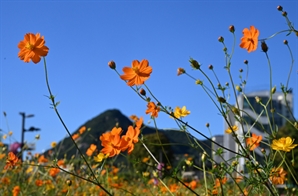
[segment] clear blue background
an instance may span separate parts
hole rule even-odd
[[[1,1],[1,42],[0,95],[0,112],[7,112],[7,119],[0,117],[0,126],[3,134],[13,130],[13,138],[4,140],[5,143],[20,141],[21,119],[19,112],[36,115],[35,117],[26,119],[26,128],[33,126],[41,128],[41,138],[36,144],[36,153],[49,148],[52,141],[58,142],[66,136],[66,132],[51,107],[46,86],[43,64],[24,63],[18,59],[18,44],[27,32],[40,33],[45,37],[46,44],[50,49],[47,58],[50,85],[57,101],[62,101],[58,108],[70,132],[74,131],[87,121],[108,109],[118,109],[127,116],[132,115],[143,116],[147,125],[151,117],[145,114],[146,105],[107,65],[108,61],[115,60],[119,73],[122,73],[122,67],[131,65],[132,60],[148,59],[153,69],[152,75],[146,83],[163,104],[172,107],[185,106],[192,112],[185,120],[204,134],[211,136],[205,125],[209,121],[212,134],[224,134],[224,123],[217,110],[200,86],[195,85],[194,81],[184,75],[177,77],[177,67],[183,67],[192,75],[207,84],[207,80],[197,71],[192,70],[188,62],[190,56],[200,62],[215,84],[217,83],[207,65],[212,64],[222,83],[229,82],[227,72],[223,69],[225,62],[222,44],[217,41],[219,36],[223,36],[230,52],[234,38],[227,28],[234,24],[236,31],[236,46],[231,68],[236,84],[239,84],[239,69],[244,68],[244,74],[247,70],[243,62],[244,58],[249,61],[249,74],[246,92],[269,89],[269,70],[266,58],[260,47],[252,54],[239,47],[243,29],[253,25],[260,31],[260,38],[266,38],[278,31],[287,29],[286,21],[276,9],[277,5],[282,5],[297,29],[298,19],[298,1],[199,1]],[[283,34],[267,41],[273,72],[273,84],[280,90],[280,83],[286,84],[291,62],[288,50],[283,43],[283,39],[288,39],[296,62],[292,73],[289,87],[294,88],[294,113],[297,118],[297,71],[298,43],[297,38],[293,33],[288,37]],[[160,113],[157,122],[158,128],[177,128],[175,122],[165,114]],[[26,133],[25,138],[26,142],[34,142],[35,133]],[[233,95],[229,102],[234,105]],[[149,125],[153,126],[152,120]]]

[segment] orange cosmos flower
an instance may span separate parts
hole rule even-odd
[[[38,178],[35,182],[35,185],[40,187],[41,186],[43,185],[43,181],[39,179]]]
[[[140,129],[138,127],[134,128],[131,126],[129,126],[127,131],[126,134],[127,135],[122,136],[121,145],[121,150],[124,151],[127,149],[128,150],[128,154],[129,154],[133,151],[134,147],[134,144],[138,142],[138,137],[140,133]]]
[[[24,37],[24,40],[20,41],[18,45],[18,47],[20,50],[18,54],[18,57],[25,62],[29,63],[31,59],[35,64],[39,62],[42,59],[39,57],[43,57],[47,55],[49,50],[49,48],[43,44],[45,44],[44,36],[41,37],[39,33],[38,33],[35,35],[31,33],[27,33]]]
[[[246,28],[243,31],[243,37],[241,39],[240,47],[245,49],[249,52],[255,51],[257,49],[258,43],[259,30],[254,27],[255,26],[250,26],[250,30]]]
[[[45,155],[43,155],[39,157],[38,162],[41,163],[47,163],[48,161],[48,159],[43,156]]]
[[[277,185],[281,185],[285,183],[287,173],[284,169],[280,167],[281,168],[274,168],[271,170],[270,179],[271,180],[273,184]]]
[[[146,115],[147,114],[151,113],[152,118],[153,117],[156,117],[157,119],[158,115],[159,110],[160,112],[160,107],[157,107],[154,102],[149,102],[147,105]]]
[[[51,168],[49,171],[50,176],[55,177],[60,171],[60,169],[58,168]]]
[[[13,167],[17,164],[19,160],[17,156],[12,152],[9,152],[8,155],[6,162],[6,166],[5,164],[4,169],[12,168]]]
[[[93,144],[91,144],[89,148],[88,148],[86,153],[89,157],[92,156],[92,155],[97,148],[97,146]]]
[[[148,78],[149,80],[150,75],[152,72],[152,68],[149,64],[148,60],[143,59],[140,63],[138,60],[136,60],[132,61],[132,67],[124,67],[123,70],[124,74],[120,76],[121,79],[126,80],[127,80],[127,84],[130,86],[139,85],[145,84],[144,83]]]
[[[140,129],[143,123],[143,118],[142,117],[135,122],[136,127]]]
[[[79,138],[79,134],[75,133],[77,134],[72,135],[73,140],[75,140]]]
[[[79,133],[82,134],[86,131],[86,126],[82,126],[79,130]]]
[[[13,196],[18,196],[20,192],[20,187],[19,186],[15,186],[12,191],[13,192]]]
[[[123,129],[114,127],[112,130],[113,131],[107,132],[102,134],[99,139],[101,140],[101,144],[103,147],[103,149],[101,149],[101,152],[110,157],[112,157],[119,154],[121,151],[120,147],[121,143],[121,140],[120,135]]]
[[[260,136],[255,135],[257,134],[252,133],[252,137],[246,139],[246,142],[249,147],[250,147],[250,151],[252,151],[259,146],[260,141],[261,143],[262,138],[261,134]]]

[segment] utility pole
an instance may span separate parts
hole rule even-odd
[[[21,138],[21,149],[20,156],[22,161],[23,159],[23,151],[25,150],[29,150],[24,148],[25,147],[24,142],[24,136],[26,131],[37,131],[41,130],[39,128],[31,127],[27,130],[25,128],[25,119],[28,118],[34,117],[34,115],[32,114],[27,115],[23,112],[18,113],[22,116],[22,123]]]

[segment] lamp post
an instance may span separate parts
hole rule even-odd
[[[27,115],[23,112],[18,113],[22,116],[22,125],[21,140],[21,150],[20,154],[21,153],[20,155],[22,160],[23,160],[23,151],[25,150],[24,147],[24,135],[26,131],[37,131],[41,130],[39,128],[31,127],[27,130],[25,128],[25,119],[28,118],[34,117],[34,115],[32,114]]]

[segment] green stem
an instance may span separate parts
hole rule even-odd
[[[85,157],[75,141],[72,137],[71,134],[68,129],[62,118],[59,113],[57,108],[57,104],[54,99],[55,98],[52,93],[50,87],[48,78],[48,74],[47,70],[46,61],[45,57],[43,58],[44,62],[44,67],[45,71],[46,83],[50,96],[51,97],[49,97],[52,103],[54,110],[63,126],[67,132],[72,141],[78,150],[81,156],[97,182],[97,185],[102,189],[109,195],[113,195],[110,193],[101,185],[100,184],[97,178],[90,165],[87,161]]]

